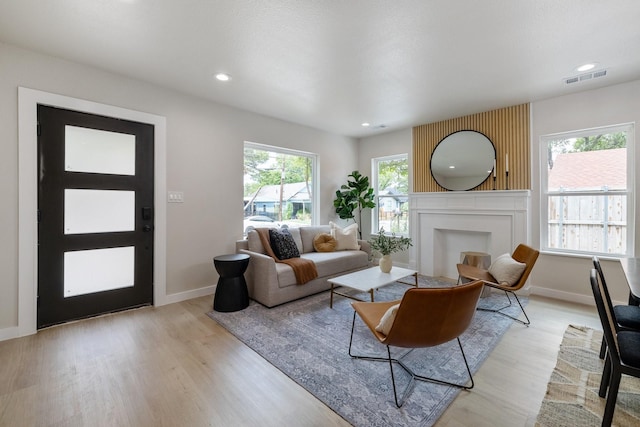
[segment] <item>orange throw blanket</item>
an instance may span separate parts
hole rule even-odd
[[[268,228],[255,228],[260,238],[262,244],[267,254],[273,258],[276,262],[288,264],[293,269],[298,286],[304,284],[318,277],[317,269],[315,263],[310,260],[302,258],[293,258],[281,260],[276,257],[271,247]]]

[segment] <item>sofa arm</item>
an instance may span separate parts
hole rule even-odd
[[[371,246],[369,242],[365,240],[358,240],[358,244],[360,245],[360,250],[361,250],[367,253],[371,259],[372,251]]]
[[[248,250],[248,241],[247,239],[243,239],[241,240],[237,240],[235,244],[236,252],[236,253],[240,253],[240,250],[245,249],[243,250]]]
[[[250,297],[258,301],[262,301],[265,299],[269,289],[278,288],[278,278],[276,269],[275,260],[268,255],[262,254],[244,249],[239,249],[238,253],[246,254],[250,256],[249,264],[245,273],[245,279],[247,283],[248,292]]]

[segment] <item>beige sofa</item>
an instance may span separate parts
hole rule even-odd
[[[371,249],[368,242],[359,240],[360,250],[348,250],[329,252],[316,252],[313,245],[313,239],[320,233],[330,233],[330,225],[304,226],[297,228],[291,227],[289,230],[295,241],[301,257],[309,259],[315,262],[319,277],[311,281],[301,285],[296,284],[296,280],[293,270],[289,265],[282,263],[276,263],[274,259],[266,254],[257,232],[253,230],[248,232],[247,239],[236,241],[236,252],[250,255],[250,261],[245,276],[250,298],[268,307],[272,307],[287,302],[330,289],[330,284],[326,281],[330,278],[369,267],[371,258]]]

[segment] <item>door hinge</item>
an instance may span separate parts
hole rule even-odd
[[[37,136],[41,136],[41,126],[39,122],[37,124]]]
[[[39,208],[37,211],[37,222],[40,223],[41,221],[41,211]]]

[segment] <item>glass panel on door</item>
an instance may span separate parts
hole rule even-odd
[[[64,212],[64,234],[71,234],[95,233],[129,231],[135,231],[135,191],[107,190],[65,189]]]
[[[65,125],[65,171],[123,175],[135,176],[135,135]]]
[[[73,251],[64,253],[64,298],[68,297],[134,286],[134,246],[127,247]]]

